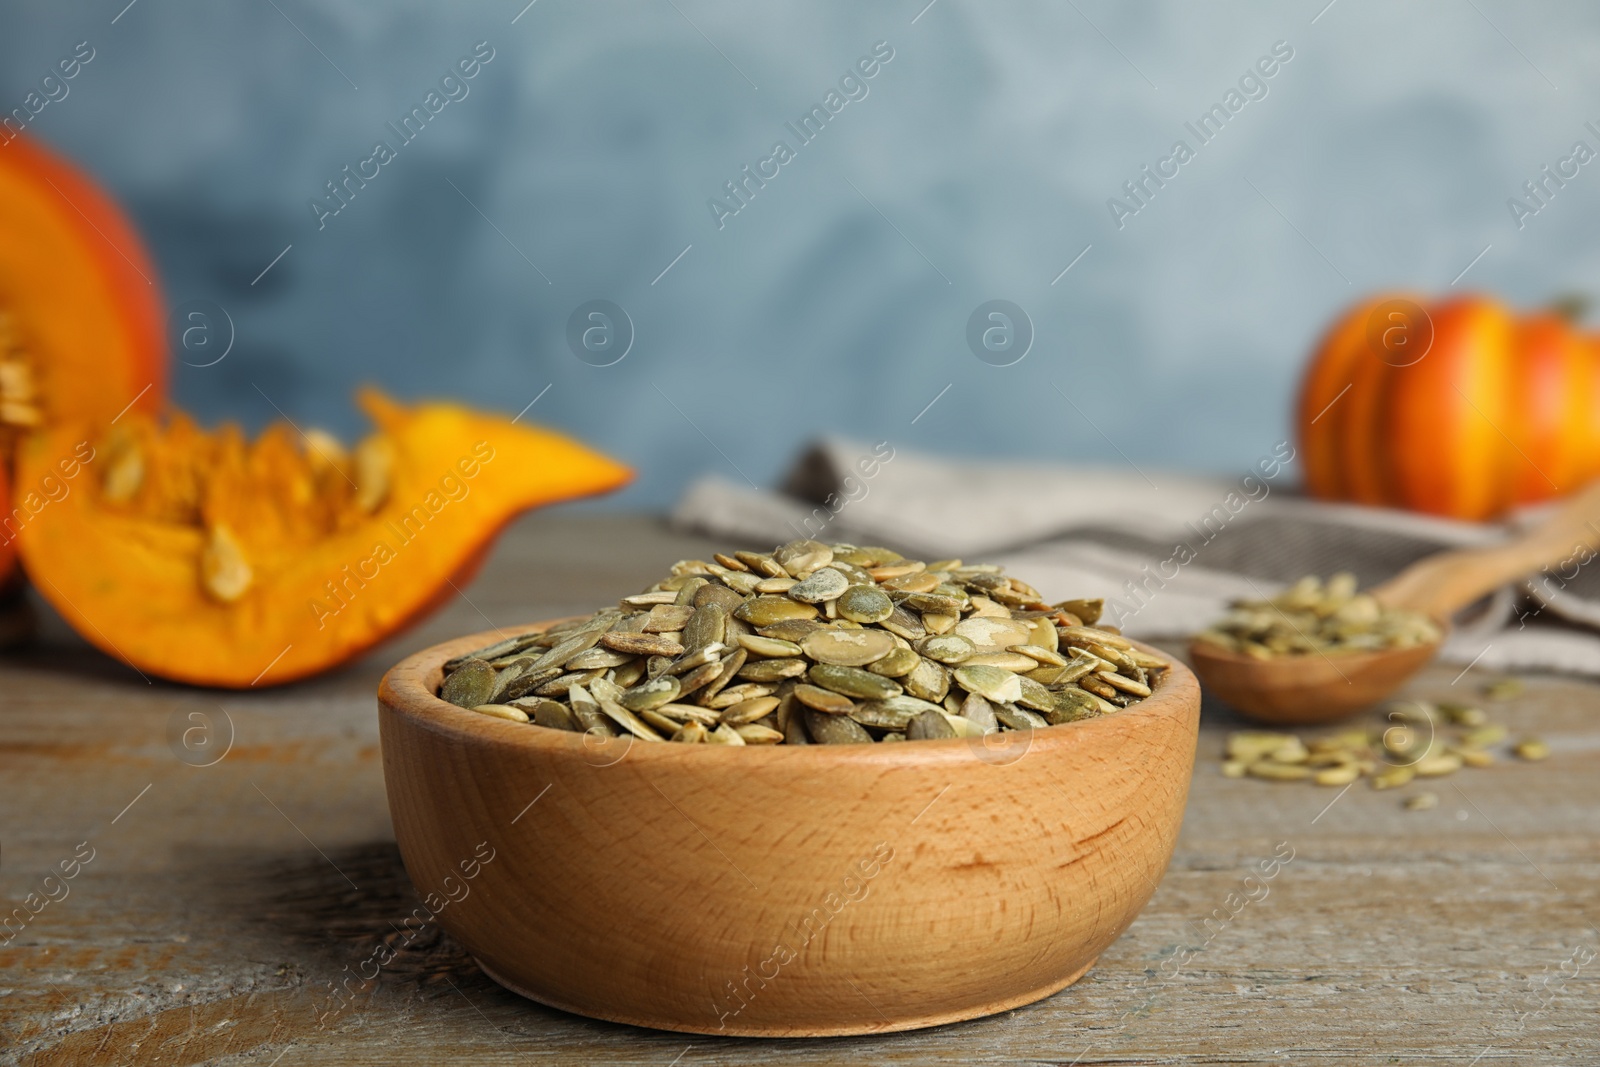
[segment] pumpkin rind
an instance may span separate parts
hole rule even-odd
[[[249,527],[230,531],[250,558],[251,579],[239,595],[223,599],[208,592],[201,578],[210,529],[226,515],[265,515],[282,502],[232,500],[227,492],[206,496],[199,518],[153,518],[127,512],[105,498],[107,446],[100,446],[64,498],[44,509],[23,530],[19,540],[22,563],[41,593],[89,641],[147,674],[194,684],[237,688],[286,683],[347,661],[427,613],[468,576],[500,529],[524,509],[618,488],[632,477],[628,469],[560,434],[449,404],[400,405],[369,392],[362,403],[395,452],[387,494],[375,511],[313,540],[274,546],[279,533]],[[28,441],[18,461],[24,477],[45,475],[85,439],[82,430],[63,427]],[[244,454],[247,465],[277,449],[268,433]],[[292,532],[294,516],[283,516],[282,530]],[[217,455],[234,454],[222,439]]]
[[[25,364],[42,422],[109,421],[130,405],[153,412],[163,400],[166,384],[162,302],[155,271],[136,232],[116,205],[79,171],[22,134],[0,143],[0,305],[10,339]],[[0,466],[10,466],[16,441],[33,428],[15,421],[0,428]],[[2,492],[0,507],[15,520],[12,494]],[[0,582],[10,572],[9,553],[0,556]],[[18,492],[36,491],[40,487],[23,479],[17,482]],[[12,354],[0,351],[0,362]]]

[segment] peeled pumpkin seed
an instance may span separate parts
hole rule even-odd
[[[849,588],[837,599],[841,617],[863,624],[882,622],[893,614],[894,605],[890,597],[879,588],[858,585]]]
[[[635,686],[624,691],[618,699],[618,703],[631,711],[637,712],[646,709],[652,709],[675,700],[680,694],[680,686],[677,678],[668,675]]]
[[[998,667],[981,665],[970,667],[956,667],[953,673],[955,681],[969,692],[975,692],[989,700],[1000,703],[1016,702],[1022,695],[1020,680],[1017,675]]]
[[[789,597],[798,601],[814,604],[837,599],[850,585],[849,579],[842,573],[829,567],[823,567],[812,572],[808,576],[786,591]]]
[[[945,559],[932,567],[882,548],[833,545],[803,538],[768,553],[742,551],[678,563],[658,584],[588,618],[509,638],[447,662],[440,697],[479,713],[553,729],[690,744],[836,744],[979,737],[994,731],[1038,729],[1115,712],[1149,694],[1166,660],[1135,648],[1115,631],[1092,626],[1090,609],[1044,604],[1035,589],[992,566]],[[1283,744],[1263,763],[1307,775],[1354,766],[1340,754],[1318,755],[1315,768]],[[1490,757],[1459,739],[1431,756],[1467,763]],[[1474,716],[1452,712],[1461,725],[1480,724]]]
[[[818,686],[807,684],[801,684],[796,686],[793,692],[794,698],[807,707],[830,714],[849,714],[855,707],[855,703],[846,696]]]
[[[949,739],[957,736],[955,730],[948,721],[944,713],[936,711],[925,711],[913,718],[905,728],[907,741]]]
[[[747,600],[733,612],[733,616],[758,627],[770,626],[781,622],[814,618],[819,612],[814,605],[797,601],[782,595],[768,595],[762,594]]]
[[[852,667],[864,666],[890,654],[896,647],[891,635],[881,630],[857,629],[850,630],[822,629],[809,634],[801,643],[801,648],[806,656],[818,663]]]
[[[801,645],[788,641],[754,635],[740,635],[737,640],[739,645],[753,655],[770,658],[796,657],[802,653]]]
[[[736,726],[754,722],[764,717],[774,710],[779,704],[778,698],[771,696],[761,696],[744,700],[727,708],[722,711],[721,722]]]
[[[867,666],[867,670],[872,673],[892,678],[900,678],[911,672],[923,660],[912,649],[896,647],[889,654]]]
[[[757,723],[748,723],[734,727],[736,733],[744,740],[747,745],[756,745],[777,744],[783,742],[785,734],[777,730]]]
[[[449,675],[444,685],[441,695],[447,702],[469,709],[486,704],[492,696],[496,682],[496,672],[483,660],[470,660]]]
[[[468,710],[482,714],[512,721],[525,723],[531,721],[526,712],[519,708],[508,705],[486,704],[473,707]]]
[[[820,663],[811,667],[807,673],[808,679],[815,685],[855,698],[880,700],[900,694],[903,690],[901,685],[889,679],[852,667]]]
[[[945,633],[925,638],[918,644],[917,651],[929,659],[946,664],[955,664],[969,659],[977,654],[977,648],[967,637],[954,633]],[[1023,669],[1033,669],[1031,664]]]
[[[816,744],[829,744],[872,743],[872,738],[862,726],[847,716],[831,715],[808,708],[803,715],[807,731]]]

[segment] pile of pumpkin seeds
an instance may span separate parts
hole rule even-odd
[[[557,729],[691,744],[841,744],[974,737],[998,731],[1035,729],[1114,713],[1146,697],[1167,661],[1136,648],[1114,628],[1097,626],[1103,602],[1079,599],[1048,605],[1034,588],[991,565],[914,561],[887,549],[797,539],[770,552],[743,551],[674,564],[670,577],[587,618],[500,642],[447,662],[441,698],[487,715]]]
[[[1234,600],[1226,617],[1194,636],[1197,640],[1260,659],[1316,653],[1325,654],[1365,652],[1437,643],[1442,636],[1439,627],[1425,615],[1385,607],[1369,594],[1359,593],[1354,575],[1341,572],[1324,583],[1316,576],[1304,577],[1270,600]]]
[[[1496,750],[1504,750],[1508,735],[1507,727],[1491,722],[1482,708],[1458,703],[1406,700],[1389,703],[1380,725],[1354,727],[1307,739],[1287,732],[1241,731],[1230,734],[1221,770],[1226,777],[1252,777],[1276,781],[1307,781],[1326,786],[1345,786],[1366,777],[1374,789],[1399,788],[1417,779],[1447,776],[1467,767],[1482,768],[1496,763]],[[1524,738],[1509,748],[1520,759],[1536,761],[1549,755],[1548,745],[1535,738]],[[1413,811],[1427,803],[1407,804]]]

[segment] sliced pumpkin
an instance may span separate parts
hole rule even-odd
[[[19,481],[54,477],[70,488],[31,517],[18,538],[23,565],[39,591],[87,640],[145,673],[182,682],[235,688],[285,683],[343,663],[422,616],[464,584],[499,529],[525,509],[615,489],[632,478],[629,469],[560,434],[440,402],[402,406],[369,389],[359,399],[377,429],[350,451],[327,433],[275,423],[251,443],[231,425],[207,433],[181,414],[162,422],[135,413],[100,435],[64,425],[30,437],[19,454]]]
[[[56,422],[110,421],[131,403],[155,411],[164,399],[166,379],[162,303],[154,269],[134,229],[114,203],[77,169],[21,134],[0,143],[0,305],[0,465],[9,469],[18,442],[27,434]],[[0,491],[0,508],[15,524],[19,517],[10,491]],[[5,552],[0,550],[0,584],[12,571]],[[42,487],[19,479],[17,493],[39,492]]]

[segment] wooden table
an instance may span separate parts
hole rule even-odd
[[[1600,1063],[1600,842],[1600,687],[1561,678],[1531,678],[1525,696],[1493,707],[1496,719],[1550,740],[1555,754],[1544,764],[1509,763],[1433,782],[1436,810],[1404,811],[1396,793],[1221,778],[1216,757],[1234,718],[1208,706],[1188,813],[1172,866],[1147,910],[1081,982],[1046,1001],[990,1019],[887,1037],[776,1042],[693,1037],[589,1021],[506,994],[432,926],[406,946],[357,1005],[318,1026],[329,985],[353,972],[416,904],[388,823],[372,694],[384,668],[407,652],[460,633],[587,610],[651,582],[675,559],[709,554],[710,544],[665,531],[655,520],[551,513],[529,517],[508,534],[479,580],[438,617],[348,669],[313,682],[264,692],[225,693],[146,683],[46,618],[40,645],[0,659],[0,892],[11,909],[44,888],[55,894],[0,951],[0,1060],[30,1064],[437,1064],[446,1062],[684,1064],[888,1062],[1015,1063]],[[1420,696],[1475,695],[1484,677],[1435,667],[1412,688]],[[1266,883],[1244,881],[1261,859],[1294,856]],[[232,731],[231,749],[208,767],[204,743]],[[77,876],[67,883],[42,882],[64,860]]]

